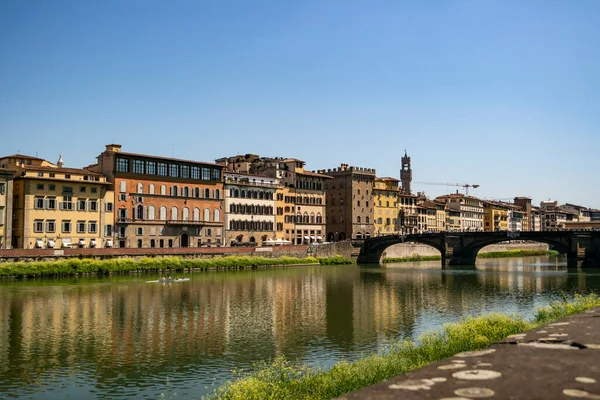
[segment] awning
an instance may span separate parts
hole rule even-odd
[[[90,247],[96,247],[96,239],[94,238],[92,238],[90,242]]]
[[[55,246],[55,241],[51,239],[49,239],[47,244],[48,248],[54,248]]]
[[[309,240],[310,239],[309,236],[304,236],[304,239]]]
[[[316,240],[322,240],[322,237],[320,236],[315,237],[318,239]]]
[[[110,248],[111,246],[112,248],[113,244],[112,240],[107,240],[106,243],[106,247]]]
[[[37,248],[41,248],[43,247],[43,243],[42,239],[36,239],[35,247]]]
[[[85,245],[85,239],[82,238],[81,240],[80,238],[78,244],[81,245]]]
[[[309,237],[313,240],[315,240],[315,236],[311,236]]]
[[[69,238],[63,238],[62,241],[62,245],[63,247],[67,247],[71,245],[71,239]]]

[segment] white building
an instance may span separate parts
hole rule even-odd
[[[225,210],[225,246],[251,245],[262,245],[275,239],[275,193],[279,185],[279,180],[276,178],[232,172],[224,172]]]

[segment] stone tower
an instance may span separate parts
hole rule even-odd
[[[407,154],[405,149],[405,153],[401,160],[402,164],[400,173],[400,177],[402,185],[402,189],[403,193],[410,195],[411,193],[412,172],[411,165],[411,159]]]

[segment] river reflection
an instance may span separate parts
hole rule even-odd
[[[282,355],[290,359],[326,367],[343,358],[354,359],[402,337],[416,338],[421,333],[466,315],[476,315],[493,311],[531,315],[536,307],[562,297],[561,293],[587,292],[600,290],[600,271],[567,272],[563,258],[531,257],[515,259],[485,260],[472,269],[441,270],[438,262],[389,264],[384,268],[351,266],[329,267],[298,267],[260,271],[200,273],[189,275],[191,281],[171,284],[146,283],[151,277],[122,277],[99,279],[50,280],[0,283],[0,397],[59,399],[68,398],[158,398],[163,392],[167,397],[196,398],[213,391],[211,385],[231,378],[231,369]]]

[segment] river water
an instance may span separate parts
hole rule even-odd
[[[198,398],[213,391],[215,386],[231,378],[233,368],[248,368],[255,362],[283,355],[292,360],[326,368],[341,359],[351,360],[379,349],[400,338],[417,338],[419,334],[469,315],[478,315],[494,311],[531,316],[537,307],[576,293],[600,292],[600,270],[566,271],[566,259],[555,257],[530,257],[479,261],[475,269],[442,270],[438,262],[388,264],[384,267],[362,266],[304,266],[255,271],[195,273],[186,275],[191,281],[171,284],[145,283],[156,276],[138,276],[6,282],[0,282],[0,397],[44,399]]]

